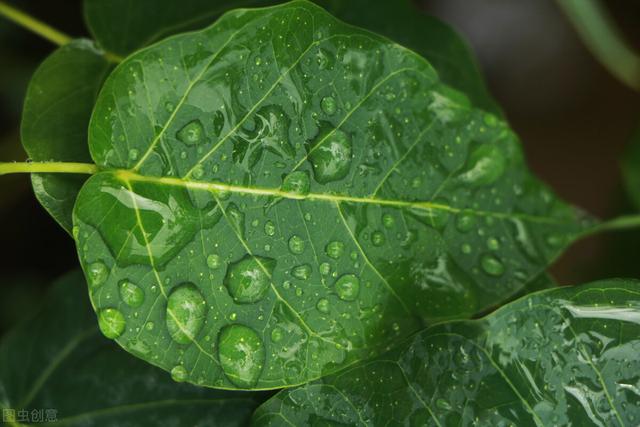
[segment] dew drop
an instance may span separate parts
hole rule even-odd
[[[140,287],[129,281],[126,280],[119,283],[119,293],[122,300],[126,304],[131,307],[138,307],[142,305],[144,301],[145,296],[143,291]]]
[[[294,267],[292,270],[292,276],[300,280],[306,280],[310,277],[312,269],[310,265],[308,264],[305,264]]]
[[[436,401],[436,405],[439,409],[443,410],[448,411],[452,409],[451,405],[445,400],[441,398],[438,398]]]
[[[199,120],[193,120],[187,124],[178,131],[176,135],[177,139],[184,143],[188,145],[193,145],[200,144],[205,139],[204,128],[202,124]]]
[[[235,203],[230,203],[227,209],[227,215],[232,225],[236,231],[240,236],[244,236],[245,226],[245,214],[239,209]]]
[[[283,336],[283,331],[279,327],[275,327],[271,332],[271,340],[275,343],[279,342],[282,340]]]
[[[482,267],[484,271],[488,274],[492,276],[497,276],[495,277],[501,276],[504,272],[504,266],[500,260],[494,256],[486,254],[482,257],[481,262]]]
[[[472,230],[476,223],[475,216],[468,214],[463,214],[458,217],[456,223],[456,227],[458,231],[462,233],[466,233]]]
[[[107,266],[101,262],[94,262],[88,266],[87,273],[89,282],[92,287],[96,287],[102,285],[106,279],[109,273]]]
[[[461,249],[462,253],[466,254],[470,254],[472,252],[472,248],[470,244],[466,243],[465,243],[461,245]]]
[[[241,388],[250,388],[256,385],[263,369],[265,358],[265,350],[263,342],[254,330],[246,326],[238,324],[234,324],[225,327],[221,330],[218,339],[218,356],[223,371],[231,383]]]
[[[325,276],[329,274],[331,271],[331,267],[329,263],[325,262],[324,262],[320,264],[319,269],[320,273]]]
[[[330,310],[330,305],[329,301],[325,298],[320,298],[322,299],[319,299],[316,305],[317,310],[322,313],[328,313]]]
[[[173,340],[180,344],[187,344],[192,342],[203,326],[207,307],[204,298],[198,288],[193,283],[186,283],[175,287],[168,297],[166,313],[166,324],[169,332]]]
[[[288,244],[290,252],[297,255],[298,255],[303,253],[305,249],[306,244],[304,240],[299,236],[297,235],[293,235],[289,240]]]
[[[473,186],[481,186],[491,184],[501,177],[505,171],[507,161],[501,149],[494,145],[481,145],[473,151],[469,157],[469,168],[459,176],[459,180]]]
[[[347,301],[354,301],[358,297],[360,286],[360,281],[358,277],[352,274],[347,274],[342,276],[336,281],[335,286],[336,291],[340,299]]]
[[[275,267],[276,263],[275,259],[255,256],[247,255],[238,261],[230,265],[225,278],[224,283],[235,302],[240,303],[254,303],[263,298],[271,284],[271,276]]]
[[[384,227],[388,229],[392,228],[394,226],[395,222],[395,220],[393,216],[389,214],[384,214],[382,218],[382,222]]]
[[[488,238],[486,243],[488,249],[494,251],[499,249],[500,247],[500,243],[498,239],[494,237],[489,237],[491,238]]]
[[[212,254],[207,257],[206,263],[207,262],[208,267],[213,270],[217,269],[222,265],[222,261],[220,256],[216,254]]]
[[[384,234],[380,231],[374,231],[371,236],[371,240],[373,245],[376,246],[381,246],[385,244],[386,238]]]
[[[126,323],[124,317],[121,312],[113,308],[106,308],[108,309],[101,310],[98,315],[98,320],[99,328],[105,337],[112,339],[118,338],[124,331]]]
[[[310,182],[308,173],[305,171],[295,171],[286,176],[281,187],[282,192],[291,193],[295,195],[299,195],[303,196],[308,194],[310,189]]]
[[[265,234],[269,236],[274,236],[276,231],[276,228],[273,222],[269,220],[265,222],[264,229]]]
[[[128,155],[129,155],[129,159],[133,161],[137,160],[138,158],[139,153],[137,149],[130,149]]]
[[[321,107],[322,109],[326,114],[331,116],[331,115],[335,114],[337,110],[337,106],[336,102],[334,98],[329,96],[330,97],[326,97],[321,100]]]
[[[352,146],[351,137],[341,130],[333,128],[320,132],[313,145],[309,150],[308,158],[312,166],[315,180],[321,184],[325,184],[339,180],[346,177],[350,169],[352,158]]]
[[[184,382],[188,377],[188,373],[184,366],[181,365],[177,365],[171,369],[171,378],[176,382]]]
[[[204,175],[204,167],[200,164],[196,164],[198,165],[194,166],[192,174],[195,179],[201,179]]]
[[[344,243],[339,241],[332,241],[326,246],[325,250],[327,255],[330,257],[334,259],[338,259],[343,255],[344,251]]]

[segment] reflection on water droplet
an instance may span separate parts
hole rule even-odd
[[[324,124],[324,129],[319,133],[314,142],[309,149],[308,159],[312,166],[315,180],[321,184],[325,184],[345,178],[349,172],[352,159],[352,144],[350,136],[343,131]]]
[[[358,297],[360,286],[360,281],[358,277],[352,274],[347,274],[342,276],[336,281],[335,286],[336,291],[340,299],[347,301],[354,301]]]
[[[193,120],[184,126],[178,131],[176,135],[177,139],[184,143],[188,145],[194,145],[199,144],[204,141],[205,137],[203,124],[198,120]]]
[[[316,306],[317,310],[321,312],[327,314],[330,310],[330,305],[329,301],[325,298],[321,298],[317,303]]]
[[[104,283],[109,273],[107,266],[101,262],[94,262],[88,266],[87,270],[87,274],[89,283],[92,287],[97,287]]]
[[[265,357],[265,349],[262,341],[256,332],[247,326],[236,324],[225,327],[221,330],[218,339],[218,356],[222,369],[229,381],[238,387],[243,388],[249,388],[255,386],[258,381],[264,365]]]
[[[329,96],[330,97],[326,97],[321,100],[321,107],[324,112],[328,115],[334,115],[337,110],[337,106],[336,102],[334,98]]]
[[[180,365],[177,365],[171,369],[171,376],[174,381],[179,382],[184,382],[188,377],[188,373],[184,366]]]
[[[306,243],[305,242],[300,236],[294,235],[289,239],[288,245],[291,252],[292,253],[298,255],[303,253],[304,252]]]
[[[492,255],[487,254],[482,257],[481,262],[482,267],[485,272],[490,275],[495,276],[501,276],[504,272],[504,266],[499,259]]]
[[[101,310],[98,315],[98,320],[99,328],[105,337],[112,339],[119,337],[124,331],[126,322],[121,312],[113,308],[106,308],[108,309]]]
[[[216,254],[212,254],[207,257],[207,266],[211,269],[217,269],[222,265],[222,261],[220,256]]]
[[[180,344],[187,344],[193,341],[203,326],[207,307],[204,298],[198,288],[193,283],[186,283],[175,287],[168,297],[166,313],[166,324],[169,332],[174,341]]]
[[[457,178],[463,182],[472,186],[481,186],[491,184],[501,177],[505,171],[507,161],[501,149],[494,145],[481,145],[473,151],[469,157],[469,168]]]
[[[293,277],[294,277],[301,280],[307,280],[310,276],[312,271],[311,266],[307,264],[302,264],[304,265],[297,266],[293,268],[292,273]]]
[[[305,171],[295,171],[286,176],[281,187],[281,191],[288,193],[291,193],[295,195],[305,195],[309,193],[310,187],[310,182],[308,173]]]
[[[254,303],[263,298],[271,283],[271,276],[276,265],[276,260],[269,258],[247,255],[238,261],[230,265],[225,278],[224,283],[235,302],[240,303]]]
[[[144,301],[144,292],[140,287],[129,281],[127,280],[120,282],[119,289],[120,296],[123,302],[132,307],[138,307],[142,305]]]
[[[326,246],[325,250],[327,255],[330,257],[334,259],[338,259],[343,255],[344,251],[344,243],[339,241],[332,241]]]
[[[376,231],[372,233],[371,238],[372,244],[375,246],[381,246],[385,244],[386,238],[384,234],[380,231]]]

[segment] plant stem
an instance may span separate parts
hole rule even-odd
[[[598,0],[558,0],[559,5],[572,23],[581,38],[593,55],[619,80],[635,90],[640,91],[640,55],[632,50],[625,41],[623,36],[619,31],[612,17]]]
[[[600,224],[587,232],[587,235],[597,234],[597,233],[605,231],[621,231],[631,229],[640,228],[640,215],[625,215],[607,221]]]
[[[99,171],[95,164],[85,163],[61,162],[0,162],[0,175],[16,173],[60,173],[83,174],[94,174]]]
[[[27,14],[9,5],[4,2],[0,1],[0,14],[12,21],[35,33],[57,45],[61,46],[71,41],[71,37],[34,18]]]

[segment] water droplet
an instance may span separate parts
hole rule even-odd
[[[219,268],[222,264],[222,261],[220,256],[216,254],[212,254],[208,256],[206,261],[209,268],[214,270]]]
[[[213,131],[216,136],[220,135],[224,126],[225,119],[224,114],[220,111],[219,110],[214,113],[213,120]]]
[[[352,274],[347,274],[342,276],[336,281],[335,286],[336,291],[340,299],[347,301],[354,301],[358,297],[360,286],[360,281],[358,277]]]
[[[276,228],[273,222],[269,220],[265,222],[264,229],[265,234],[269,236],[274,236],[276,231]]]
[[[153,321],[147,321],[145,325],[145,329],[148,331],[152,331],[154,329],[155,325]]]
[[[171,369],[171,378],[176,382],[184,382],[188,377],[188,373],[184,366],[180,365],[177,365]]]
[[[321,184],[325,184],[345,178],[349,172],[352,159],[352,146],[351,139],[346,133],[339,129],[327,127],[325,130],[320,132],[314,143],[309,150],[308,158],[312,166],[315,180]]]
[[[227,215],[232,225],[236,231],[240,236],[244,236],[245,224],[245,214],[239,209],[235,203],[229,203],[227,210]]]
[[[138,307],[142,305],[144,301],[144,292],[140,287],[129,281],[127,280],[120,282],[119,289],[120,296],[123,302],[132,307]]]
[[[184,143],[188,145],[194,145],[199,144],[205,140],[205,133],[204,128],[202,124],[199,120],[193,120],[187,124],[178,131],[176,135],[177,139]]]
[[[325,262],[324,262],[320,264],[319,269],[319,270],[321,274],[326,276],[327,275],[331,272],[331,267],[329,263]]]
[[[218,338],[218,355],[220,363],[224,373],[231,383],[241,388],[250,388],[256,385],[262,371],[265,359],[265,350],[263,342],[254,330],[246,326],[237,324],[224,327],[221,331]]]
[[[283,337],[283,331],[279,327],[275,327],[272,331],[271,333],[271,337],[272,341],[276,343],[281,341]]]
[[[296,195],[305,195],[309,193],[310,187],[310,182],[308,173],[305,171],[295,171],[286,176],[281,187],[281,191],[288,193],[292,193]]]
[[[310,265],[306,264],[302,264],[304,265],[300,265],[293,268],[292,273],[293,277],[294,277],[301,280],[306,280],[310,277],[312,269]]]
[[[458,231],[462,233],[466,233],[473,229],[476,223],[476,217],[470,214],[463,214],[458,217],[456,223],[456,227]]]
[[[321,101],[321,107],[324,112],[328,115],[334,115],[337,110],[337,106],[336,102],[334,98],[329,96],[330,97],[324,97]]]
[[[381,246],[385,244],[386,238],[384,234],[380,231],[376,231],[372,233],[371,238],[372,244],[375,246]]]
[[[104,283],[109,273],[107,266],[101,262],[94,262],[88,266],[87,273],[89,284],[93,287],[99,286]]]
[[[388,229],[393,227],[395,223],[395,220],[393,216],[389,214],[384,214],[382,217],[382,222],[384,227]]]
[[[325,298],[321,298],[317,303],[316,306],[317,310],[321,312],[327,314],[330,310],[330,305],[329,301]]]
[[[486,243],[489,250],[493,250],[494,251],[499,249],[500,247],[500,243],[498,239],[494,237],[489,237],[491,238],[488,238]]]
[[[469,168],[458,177],[459,180],[472,186],[481,186],[491,184],[501,177],[505,171],[507,161],[501,149],[494,145],[485,144],[480,146],[473,151],[469,157]]]
[[[126,322],[121,312],[113,308],[106,308],[108,309],[101,310],[98,315],[98,321],[99,327],[104,336],[111,339],[118,338],[124,331]]]
[[[504,272],[504,266],[500,260],[494,256],[489,254],[482,256],[481,263],[482,267],[485,272],[490,275],[495,276],[501,276]]]
[[[137,160],[138,158],[139,153],[137,149],[130,149],[129,152],[129,159],[133,161]]]
[[[255,256],[247,255],[238,261],[230,265],[225,278],[224,283],[235,302],[240,303],[254,303],[263,298],[271,283],[271,276],[275,267],[276,263],[275,259]]]
[[[204,167],[200,164],[196,164],[198,165],[195,165],[192,172],[192,176],[196,179],[201,179],[204,175]]]
[[[298,255],[303,253],[304,252],[306,243],[305,242],[302,238],[296,235],[293,235],[289,240],[288,245],[291,252],[292,253]]]
[[[339,241],[332,241],[327,245],[325,250],[327,255],[332,258],[334,259],[338,259],[343,255],[344,251],[344,243]]]
[[[465,254],[469,254],[472,252],[472,248],[470,244],[466,243],[465,243],[461,245],[461,251]]]
[[[561,246],[564,242],[564,240],[562,236],[555,234],[551,234],[547,236],[545,240],[548,245],[553,247],[557,247]]]
[[[452,409],[451,405],[445,400],[441,398],[438,398],[436,401],[436,405],[439,409],[443,410],[448,411]]]
[[[206,310],[206,306],[204,298],[198,288],[193,283],[186,283],[175,287],[168,297],[166,313],[166,324],[169,332],[174,341],[180,344],[187,344],[193,341],[204,324]]]

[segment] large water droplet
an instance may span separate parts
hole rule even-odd
[[[341,130],[325,126],[324,130],[320,132],[309,150],[308,158],[312,166],[315,180],[321,184],[325,184],[345,178],[349,172],[352,159],[352,144],[350,136]]]
[[[99,327],[104,336],[111,339],[114,339],[120,336],[124,331],[126,322],[121,312],[113,308],[108,308],[100,311],[98,315],[98,321]]]
[[[304,252],[306,243],[305,242],[300,236],[294,235],[289,239],[288,245],[290,250],[290,251],[294,254],[298,255],[303,253]]]
[[[271,283],[271,276],[277,262],[273,259],[248,255],[244,257],[230,266],[225,277],[224,283],[233,299],[238,303],[253,303],[258,301],[263,298]]]
[[[193,283],[186,283],[175,287],[168,297],[166,313],[166,324],[170,334],[174,341],[180,344],[187,344],[193,341],[204,324],[206,309],[207,309],[204,298],[198,288]]]
[[[120,296],[123,302],[132,307],[138,307],[142,305],[144,301],[145,296],[143,291],[140,287],[127,280],[120,282],[119,289]]]
[[[482,257],[481,262],[482,267],[484,271],[488,274],[492,276],[497,276],[495,277],[501,276],[504,272],[504,266],[499,259],[492,255],[487,254]]]
[[[352,274],[347,274],[342,276],[336,281],[335,286],[336,291],[340,299],[347,301],[354,301],[358,297],[360,286],[360,281],[358,277]]]
[[[178,131],[176,135],[177,139],[184,143],[188,145],[194,145],[199,144],[205,140],[205,133],[204,128],[202,124],[199,120],[193,120],[187,124]]]
[[[292,193],[295,195],[308,195],[310,188],[310,182],[308,173],[305,171],[295,171],[286,176],[283,182],[281,189],[284,192],[288,193]]]
[[[329,96],[330,97],[326,97],[321,100],[321,107],[324,112],[328,115],[334,115],[337,110],[337,106],[336,102],[334,98]]]
[[[494,145],[487,145],[480,146],[473,151],[469,157],[469,168],[458,177],[459,180],[472,186],[481,186],[490,184],[494,182],[503,175],[506,168],[506,159],[501,149]]]
[[[325,250],[327,255],[330,257],[334,259],[338,259],[343,255],[344,251],[344,243],[339,241],[332,241],[326,246]]]
[[[220,363],[224,373],[231,383],[241,388],[250,388],[256,385],[263,369],[265,358],[265,349],[262,340],[254,330],[246,326],[237,324],[224,327],[221,331],[218,338],[218,355]]]
[[[92,287],[97,287],[104,283],[109,273],[107,266],[101,262],[94,262],[88,266],[87,270],[87,274],[89,283]]]
[[[184,366],[180,365],[175,365],[177,366],[173,367],[170,373],[173,380],[177,382],[184,382],[188,377],[188,373]]]

